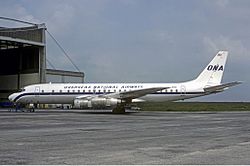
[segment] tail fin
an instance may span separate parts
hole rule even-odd
[[[221,82],[223,75],[228,54],[228,51],[219,51],[213,59],[200,74],[195,80],[196,81],[205,85],[205,86],[208,85],[208,86],[219,85]]]

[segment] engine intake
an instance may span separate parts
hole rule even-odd
[[[95,97],[97,98],[87,99],[75,99],[74,102],[74,107],[77,108],[90,109],[88,108],[98,109],[113,108],[120,104],[122,101],[120,99],[110,98],[105,98]]]

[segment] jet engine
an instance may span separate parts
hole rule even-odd
[[[94,97],[96,98],[86,99],[75,99],[74,102],[74,106],[75,108],[90,109],[90,108],[97,109],[114,108],[118,106],[122,101],[123,100],[112,98],[108,98]]]

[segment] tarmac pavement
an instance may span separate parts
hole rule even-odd
[[[34,113],[24,112],[12,112],[2,109],[0,112],[0,164],[104,164],[228,164],[232,165],[237,164],[250,164],[250,112],[154,112],[131,112],[123,115],[106,112],[97,112],[74,110],[38,110]]]

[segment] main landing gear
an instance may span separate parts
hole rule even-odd
[[[115,107],[112,111],[112,113],[117,114],[124,114],[125,112],[125,107],[123,106],[119,106]]]

